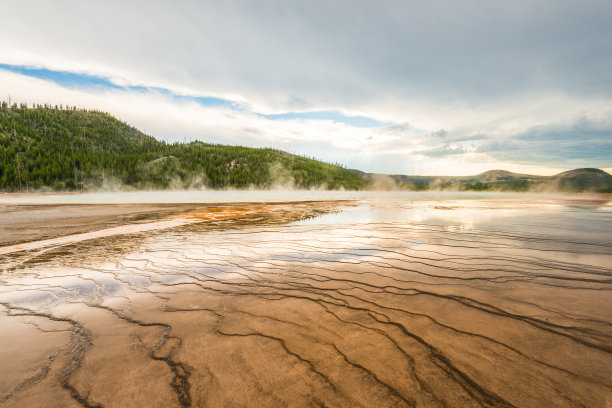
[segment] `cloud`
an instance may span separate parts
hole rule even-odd
[[[500,2],[461,0],[450,3],[441,1],[319,2],[182,1],[178,4],[137,1],[84,2],[61,0],[51,2],[10,2],[3,6],[3,23],[0,27],[0,66],[14,73],[0,72],[0,90],[16,99],[77,105],[106,110],[152,134],[170,141],[197,138],[219,142],[257,146],[267,145],[339,162],[365,170],[395,173],[465,174],[487,165],[544,172],[576,166],[612,166],[604,121],[612,112],[612,2],[600,0],[578,3],[551,0]],[[584,117],[592,126],[579,123]]]
[[[439,146],[432,148],[425,149],[418,152],[419,153],[429,157],[443,157],[448,156],[459,155],[475,150],[467,146],[444,144],[446,145]]]
[[[552,162],[563,162],[569,165],[597,167],[605,167],[610,165],[612,156],[612,122],[609,118],[602,120],[593,119],[582,117],[569,124],[554,124],[534,127],[502,139],[490,140],[480,145],[477,150],[502,160],[509,160],[520,163],[531,163],[538,161],[543,163]]]
[[[48,69],[16,65],[0,64],[0,70],[5,70],[40,79],[48,80],[68,88],[94,91],[117,90],[164,95],[181,102],[195,102],[204,106],[211,106],[224,107],[239,110],[247,110],[244,106],[237,102],[217,97],[179,94],[169,89],[156,87],[134,86],[119,78],[113,78],[63,71],[55,71]],[[358,115],[348,115],[335,111],[304,111],[300,112],[289,112],[274,114],[260,114],[253,112],[264,118],[274,120],[286,120],[301,119],[324,120],[347,124],[354,127],[378,127],[390,124],[369,117]]]
[[[6,40],[0,47],[0,54],[7,63],[39,64],[56,68],[124,78],[136,85],[146,84],[171,89],[188,89],[196,93],[211,92],[217,96],[236,92],[256,104],[285,111],[292,96],[325,110],[333,105],[353,109],[410,99],[478,103],[501,99],[508,95],[556,90],[572,96],[608,95],[611,90],[612,35],[608,26],[612,8],[609,2],[563,3],[551,0],[485,3],[465,0],[452,3],[452,7],[445,2],[404,2],[386,1],[374,6],[367,3],[356,5],[352,1],[259,3],[249,1],[211,2],[183,1],[178,5],[144,2],[109,2],[90,4],[61,0],[52,4],[40,1],[34,6],[28,2],[14,2],[5,6],[5,19],[0,32]]]

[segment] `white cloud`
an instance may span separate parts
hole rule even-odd
[[[538,154],[521,162],[492,157],[493,152],[475,152],[482,142],[474,139],[477,134],[489,141],[506,141],[537,126],[559,126],[587,118],[595,122],[609,116],[612,104],[612,31],[609,27],[612,11],[611,2],[562,3],[550,0],[485,3],[469,1],[447,2],[382,2],[374,6],[350,1],[328,2],[210,2],[184,1],[176,3],[133,1],[86,2],[64,0],[11,2],[3,6],[3,23],[0,28],[0,63],[37,66],[108,77],[116,84],[166,88],[183,95],[212,96],[239,102],[246,110],[236,111],[177,101],[161,94],[136,92],[68,90],[53,84],[0,71],[0,90],[18,100],[70,104],[105,110],[151,134],[167,140],[198,139],[255,146],[271,146],[371,171],[398,173],[467,174],[493,167],[546,173],[567,167],[564,157],[549,157],[542,163]],[[362,129],[328,121],[302,120],[267,120],[251,112],[270,114],[296,110],[333,111],[411,125],[401,128]],[[432,132],[446,130],[447,141]]]
[[[29,103],[74,105],[106,111],[149,134],[167,141],[202,140],[207,142],[245,145],[255,147],[274,147],[294,153],[315,157],[331,162],[337,162],[366,171],[397,174],[468,175],[494,168],[500,168],[516,171],[527,171],[543,174],[551,174],[564,167],[556,167],[519,164],[497,160],[483,153],[473,153],[469,147],[455,155],[445,155],[437,158],[424,155],[423,151],[439,145],[444,136],[407,125],[395,125],[379,128],[357,128],[341,123],[317,120],[270,120],[249,112],[215,107],[205,107],[193,102],[179,102],[165,95],[116,90],[101,92],[95,92],[65,88],[50,82],[0,70],[0,88],[15,100]]]

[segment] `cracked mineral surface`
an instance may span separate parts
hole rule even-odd
[[[259,204],[129,206],[95,205],[3,206],[0,216],[3,234],[0,250],[0,407],[223,407],[227,406],[426,407],[610,407],[612,399],[612,205],[604,199],[538,198],[507,198],[420,200],[397,199]]]

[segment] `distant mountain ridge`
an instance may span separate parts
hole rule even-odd
[[[0,105],[0,191],[29,191],[43,189],[59,191],[90,190],[101,188],[161,189],[180,188],[263,188],[284,187],[304,189],[317,188],[354,190],[379,189],[426,190],[598,192],[612,193],[612,176],[601,169],[586,168],[567,171],[550,177],[515,173],[504,170],[492,170],[473,176],[422,176],[373,174],[351,169],[274,149],[218,145],[199,142],[169,144],[155,139],[103,112],[60,107],[15,105],[9,106],[5,102]]]
[[[588,191],[605,190],[610,191],[612,187],[612,175],[602,170],[595,168],[582,168],[563,172],[548,178],[536,186],[540,188],[564,191]]]
[[[612,193],[612,175],[600,169],[592,168],[583,168],[566,171],[552,176],[545,176],[513,173],[505,170],[492,170],[473,176],[411,176],[397,175],[391,176],[402,189],[425,190],[434,189],[447,190],[451,189],[481,191],[517,191],[548,192],[589,192]]]

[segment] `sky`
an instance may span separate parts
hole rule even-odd
[[[25,0],[0,4],[0,100],[22,103],[61,104],[105,111],[149,134],[170,142],[200,140],[208,142],[257,147],[272,147],[365,171],[393,174],[468,175],[494,169],[545,175],[580,167],[612,168],[612,1],[537,0],[504,2],[490,0],[370,1],[361,0],[259,1],[31,1]]]

